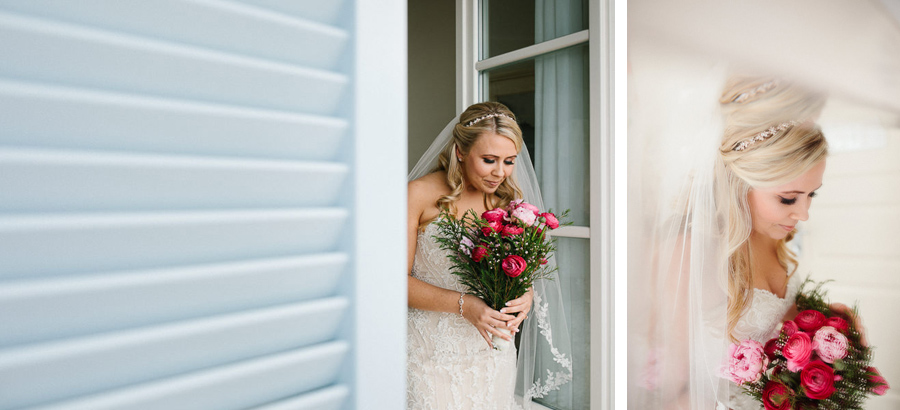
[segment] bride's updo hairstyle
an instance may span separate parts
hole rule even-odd
[[[484,102],[475,104],[469,107],[460,115],[460,119],[453,129],[451,143],[439,156],[439,164],[437,170],[446,172],[448,185],[452,188],[450,194],[441,197],[438,201],[439,208],[446,210],[455,214],[457,210],[455,205],[464,189],[466,184],[463,168],[458,159],[456,153],[457,147],[462,155],[466,155],[480,136],[486,133],[495,133],[511,140],[515,145],[516,151],[520,152],[523,145],[522,133],[515,119],[514,115],[505,105],[495,102]],[[507,176],[494,193],[500,202],[494,203],[493,197],[485,195],[484,200],[485,208],[506,207],[513,199],[522,198],[523,194],[516,181],[513,174]]]
[[[814,123],[825,103],[825,96],[781,80],[769,78],[733,77],[727,84],[720,101],[725,117],[725,130],[719,151],[724,167],[724,176],[720,190],[720,201],[724,202],[723,217],[727,215],[728,295],[728,334],[732,336],[737,322],[750,303],[752,282],[755,269],[750,260],[750,237],[752,226],[748,195],[751,188],[767,188],[785,184],[801,176],[827,157],[827,143],[820,129]],[[792,275],[796,269],[797,262],[794,254],[786,245],[795,236],[792,232],[778,242],[777,255],[779,263]]]

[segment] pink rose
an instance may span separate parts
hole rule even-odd
[[[877,369],[873,367],[867,367],[867,375],[870,382],[875,385],[870,388],[872,392],[878,395],[884,395],[889,388],[889,386],[885,378],[881,376]]]
[[[738,344],[732,344],[729,349],[729,358],[725,365],[720,369],[722,376],[737,384],[743,384],[758,381],[764,372],[769,361],[764,351],[762,344],[753,340],[745,340]]]
[[[807,397],[812,399],[821,400],[830,397],[835,390],[834,385],[834,370],[827,364],[819,360],[815,360],[808,363],[801,371],[800,377],[801,385]]]
[[[787,360],[787,366],[790,371],[795,372],[803,368],[810,360],[812,352],[812,343],[808,334],[804,332],[797,332],[788,338],[782,349],[782,354]]]
[[[847,355],[847,351],[849,344],[848,338],[831,326],[824,326],[815,332],[813,339],[813,348],[821,359],[827,363],[832,363],[837,359],[842,359]]]
[[[551,213],[547,212],[540,215],[541,217],[545,219],[545,224],[551,229],[557,229],[559,226],[559,222],[555,215]]]
[[[493,210],[487,211],[482,214],[482,218],[489,222],[501,222],[507,217],[507,213],[504,209],[500,208],[494,208]]]
[[[807,310],[800,312],[794,320],[800,329],[807,332],[813,333],[825,324],[826,317],[820,312],[813,310]]]
[[[521,221],[525,226],[529,226],[533,225],[538,215],[532,210],[520,205],[520,206],[513,210],[511,214],[512,217]],[[522,204],[525,205],[525,203]]]
[[[480,262],[488,253],[488,251],[487,247],[483,244],[473,249],[472,252],[471,256],[472,260],[476,262]]]
[[[846,333],[849,329],[849,325],[847,321],[840,317],[834,316],[826,319],[824,326],[830,326],[843,333]]]
[[[518,235],[524,232],[524,229],[515,225],[508,225],[504,226],[501,232],[501,236],[506,237],[517,235]]]
[[[783,322],[782,329],[782,333],[783,333],[788,337],[792,336],[792,335],[798,331],[800,330],[795,321],[790,320]]]
[[[519,276],[526,269],[527,265],[526,261],[521,257],[517,255],[510,255],[505,258],[501,263],[501,267],[505,274],[509,276],[514,278]]]
[[[540,264],[542,265],[546,265],[548,262],[548,260],[543,258],[540,260]]]
[[[488,223],[488,226],[482,227],[482,232],[485,236],[489,236],[491,233],[495,232],[499,232],[501,231],[503,226],[501,222],[497,221],[493,221]]]
[[[460,243],[459,247],[461,252],[465,253],[466,255],[471,256],[471,252],[475,245],[472,240],[467,237],[463,237],[463,238]]]
[[[769,381],[764,388],[762,394],[762,400],[766,410],[789,410],[791,407],[791,397],[793,392],[786,386],[784,384],[773,381]]]

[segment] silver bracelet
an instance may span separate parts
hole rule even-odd
[[[461,316],[463,316],[463,307],[464,301],[463,296],[464,298],[465,293],[461,292],[460,291],[459,306],[459,311]]]

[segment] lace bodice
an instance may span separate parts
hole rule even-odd
[[[749,308],[739,320],[735,328],[736,335],[739,340],[752,339],[764,344],[776,335],[777,328],[783,317],[794,303],[799,286],[798,275],[794,274],[789,279],[784,299],[766,290],[758,289],[753,289],[753,295]]]
[[[407,380],[407,408],[411,410],[420,409],[463,410],[506,410],[518,408],[514,400],[514,390],[516,378],[516,350],[514,346],[503,352],[491,350],[476,328],[458,313],[435,312],[408,308],[407,353],[408,357]],[[412,272],[413,277],[442,288],[462,292],[467,289],[450,270],[452,263],[433,237],[437,232],[437,224],[431,223],[418,236]]]

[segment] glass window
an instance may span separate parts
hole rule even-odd
[[[482,0],[482,30],[486,35],[482,35],[480,58],[485,59],[549,40],[587,29],[588,25],[587,16],[588,1],[582,0],[556,0],[552,1],[534,0]],[[536,20],[536,16],[544,16]]]
[[[588,50],[587,43],[527,60],[485,71],[482,75],[484,100],[503,102],[515,113],[523,132],[523,138],[533,161],[542,192],[545,206],[556,211],[570,209],[570,217],[576,226],[589,226],[589,197],[588,102]]]

